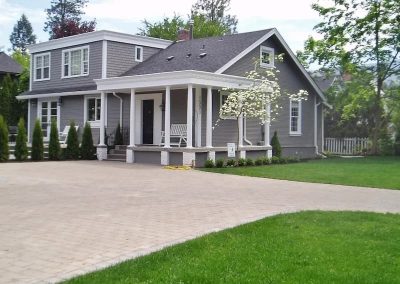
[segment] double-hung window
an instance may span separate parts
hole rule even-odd
[[[71,77],[84,76],[89,74],[89,46],[84,46],[86,47],[82,47],[66,50],[63,51],[62,65],[62,77]]]
[[[101,105],[101,99],[99,98],[88,98],[87,101],[87,121],[92,122],[96,122],[100,121]]]
[[[300,135],[301,135],[301,101],[295,100],[290,100],[290,135],[295,135],[293,136]]]
[[[34,81],[49,80],[50,78],[50,53],[46,53],[44,54],[39,54],[34,56]]]
[[[264,68],[273,67],[274,67],[274,50],[275,49],[264,46],[261,46],[260,49],[260,66]]]

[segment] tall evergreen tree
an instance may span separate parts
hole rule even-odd
[[[75,160],[79,159],[79,151],[80,153],[79,146],[78,135],[76,130],[74,121],[71,121],[66,143],[67,143],[67,147],[65,148],[64,155],[66,159],[70,159]]]
[[[61,155],[61,150],[59,142],[59,134],[56,120],[53,119],[51,122],[50,134],[49,147],[49,160],[59,160]]]
[[[50,39],[60,38],[83,33],[93,31],[95,30],[96,22],[95,20],[89,21],[82,21],[82,16],[84,13],[83,9],[89,1],[87,0],[52,0],[50,9],[44,9],[47,14],[47,20],[45,23],[44,31],[49,32]]]
[[[204,15],[208,21],[219,23],[227,29],[227,33],[233,33],[237,32],[237,27],[238,21],[236,17],[227,13],[230,9],[231,0],[198,0],[192,7],[192,14],[197,14]]]
[[[43,160],[44,156],[43,134],[41,127],[40,120],[36,119],[32,136],[32,138],[31,159],[34,161],[38,161]]]
[[[20,118],[18,125],[18,130],[16,140],[15,151],[14,153],[16,160],[21,161],[25,161],[28,157],[27,138],[27,136],[25,126],[25,122],[23,118]]]
[[[282,149],[279,140],[278,136],[277,131],[275,131],[270,143],[272,147],[272,155],[275,157],[281,158],[282,154]]]
[[[26,53],[27,45],[36,43],[36,37],[33,33],[32,25],[31,24],[25,14],[22,14],[21,18],[18,20],[16,25],[14,26],[13,31],[10,36],[10,41],[12,45],[12,48],[14,51],[19,49],[20,50],[24,53]]]
[[[6,122],[3,117],[4,116],[0,115],[0,162],[5,161],[7,161],[9,158],[9,150],[8,143],[9,142],[8,135],[8,128]]]
[[[88,160],[92,160],[95,158],[96,150],[95,145],[94,147],[90,124],[86,121],[84,128],[82,136],[81,155],[81,159]]]
[[[9,122],[10,116],[10,110],[12,94],[14,86],[14,82],[10,75],[8,74],[7,74],[0,83],[0,113],[3,117],[3,119],[7,122]]]

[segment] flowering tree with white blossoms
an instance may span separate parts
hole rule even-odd
[[[246,77],[250,83],[250,87],[243,89],[222,89],[230,94],[229,95],[220,109],[220,117],[235,117],[237,121],[238,131],[238,143],[237,147],[239,147],[239,136],[240,120],[243,118],[255,118],[260,120],[260,124],[264,124],[268,121],[273,121],[276,117],[282,107],[278,104],[284,94],[292,100],[298,100],[296,101],[306,100],[308,96],[308,92],[305,90],[300,90],[296,93],[293,94],[282,92],[276,75],[279,71],[275,67],[266,70],[262,73],[257,72],[257,67],[255,70],[248,72]],[[282,56],[278,55],[277,60],[282,60]]]

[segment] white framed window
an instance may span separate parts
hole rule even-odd
[[[89,46],[80,47],[66,50],[62,50],[62,78],[66,78],[82,76],[87,76],[89,73]]]
[[[38,81],[49,80],[50,78],[50,53],[42,53],[44,54],[40,54],[34,55],[34,81]]]
[[[89,122],[90,126],[95,128],[100,127],[101,106],[101,97],[99,96],[87,96],[89,97],[85,97],[84,106],[84,118],[85,122]]]
[[[138,62],[142,62],[143,60],[143,47],[139,46],[135,46],[135,61]]]
[[[261,46],[260,49],[260,66],[264,68],[274,67],[274,49],[269,47],[263,46]]]
[[[225,92],[226,91],[221,91],[220,94],[220,110],[224,104],[229,96],[229,93]],[[220,114],[220,118],[223,119],[227,119],[236,120],[236,117],[232,116],[221,116]]]
[[[293,136],[299,136],[302,134],[301,131],[301,124],[302,116],[301,105],[301,101],[295,100],[290,100],[290,119],[289,124],[290,129],[289,134]]]

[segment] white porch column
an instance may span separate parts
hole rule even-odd
[[[325,137],[324,132],[324,106],[322,103],[321,108],[321,138],[322,142],[321,146],[322,146],[321,152],[324,152],[325,148],[323,147],[325,146],[324,143],[325,143],[324,138]]]
[[[106,99],[106,94],[103,90],[103,92],[101,92],[101,99],[100,118],[100,142],[98,146],[97,147],[97,156],[98,160],[103,160],[107,159],[107,147],[105,144],[105,119],[106,111],[105,113],[106,106],[106,102],[105,97]]]
[[[207,112],[206,131],[206,147],[211,148],[212,146],[212,89],[211,87],[207,87]]]
[[[239,117],[238,124],[239,131],[238,138],[238,144],[239,142],[238,146],[241,147],[243,146],[243,116],[242,113]]]
[[[266,109],[267,115],[266,120],[264,124],[264,146],[270,146],[270,104],[268,104],[266,105]]]
[[[195,98],[195,146],[197,147],[201,147],[202,141],[202,114],[202,91],[201,87],[196,87]]]
[[[187,104],[187,148],[192,148],[193,146],[192,138],[193,134],[193,86],[192,84],[188,84]]]
[[[135,116],[136,104],[135,89],[131,89],[130,106],[130,131],[129,129],[130,136],[130,140],[128,148],[127,146],[127,151],[126,162],[129,163],[134,163],[134,157],[135,137]]]
[[[164,147],[169,148],[170,146],[170,86],[168,86],[166,87],[165,98],[165,119],[164,123],[165,123],[164,129],[165,133],[164,142],[165,142]]]

